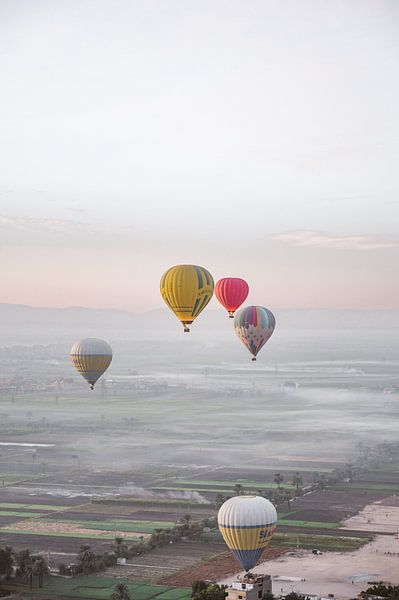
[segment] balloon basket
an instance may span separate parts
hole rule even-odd
[[[256,357],[254,357],[250,360],[252,361],[256,361],[257,360]]]

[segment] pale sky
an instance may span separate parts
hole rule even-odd
[[[194,262],[208,268],[215,278],[232,275],[247,278],[251,288],[251,303],[277,308],[399,308],[399,2],[395,0],[179,0],[0,0],[0,248],[0,301],[46,306],[82,305],[142,311],[163,305],[158,290],[160,274],[173,264]]]

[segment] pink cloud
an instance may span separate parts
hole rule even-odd
[[[361,235],[338,236],[314,231],[299,230],[291,232],[277,234],[270,236],[270,239],[291,245],[303,247],[323,248],[341,250],[352,250],[359,251],[387,248],[395,248],[399,247],[399,240],[386,238],[381,236]]]

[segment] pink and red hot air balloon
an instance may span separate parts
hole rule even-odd
[[[234,318],[234,313],[242,304],[247,298],[249,291],[249,287],[246,281],[240,278],[228,277],[230,278],[223,278],[218,281],[215,286],[215,294],[218,300],[228,312],[230,318]]]

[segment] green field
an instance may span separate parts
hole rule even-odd
[[[7,486],[21,483],[29,481],[37,480],[42,479],[42,475],[24,474],[17,475],[5,474],[0,474],[0,484],[3,486]]]
[[[29,512],[14,511],[0,510],[0,516],[14,516],[20,518],[36,518],[45,516],[45,513]]]
[[[307,533],[275,533],[270,543],[271,546],[279,546],[293,548],[297,547],[308,549],[316,548],[322,550],[350,552],[359,548],[369,542],[371,538],[365,537],[360,538]],[[222,541],[221,535],[217,529],[207,534],[203,534],[202,539],[215,542]],[[298,523],[302,523],[300,520]]]
[[[370,541],[370,539],[365,537],[363,538],[337,536],[302,534],[292,534],[276,533],[273,537],[270,543],[271,546],[278,546],[294,548],[298,546],[300,548],[326,550],[332,551],[351,552],[361,547]]]
[[[43,588],[34,588],[31,594],[46,595],[50,598],[57,596],[64,596],[77,598],[100,600],[109,600],[114,587],[118,583],[126,583],[131,596],[135,600],[152,600],[156,598],[158,600],[187,600],[190,598],[191,590],[187,588],[172,588],[164,586],[152,586],[126,579],[95,576],[81,576],[70,579],[66,579],[58,577],[50,577],[45,583]],[[17,591],[26,592],[28,588],[25,586],[15,586]],[[5,586],[11,590],[14,586]]]
[[[0,503],[0,509],[16,509],[14,510],[23,509],[33,510],[54,511],[71,509],[73,507],[63,506],[59,506],[43,504],[31,504],[9,503]]]
[[[375,472],[382,473],[399,473],[399,464],[387,464],[375,469]]]
[[[293,520],[283,518],[278,521],[278,525],[292,526],[301,527],[305,527],[315,529],[319,528],[328,529],[335,529],[339,527],[341,523],[323,522],[315,522],[311,521]]]
[[[217,493],[232,493],[234,489],[234,483],[232,482],[221,488],[219,483],[215,481],[215,485],[220,487],[202,487],[200,482],[198,487],[176,486],[159,486],[151,488],[152,490],[159,491],[179,491],[183,492],[190,491]],[[261,484],[253,484],[251,485],[247,484],[244,486],[244,490],[273,489],[278,489],[276,484],[272,483],[265,483]],[[291,490],[296,488],[293,484],[286,483],[279,485],[281,489]],[[206,485],[203,482],[202,485]]]
[[[380,492],[395,493],[399,492],[399,484],[379,483],[357,482],[352,482],[348,483],[337,484],[331,487],[330,489],[338,491],[347,492],[353,491],[376,492]]]
[[[241,485],[245,488],[251,488],[260,489],[264,488],[267,489],[271,488],[275,489],[278,487],[276,483],[272,482],[261,482],[251,481],[240,479],[234,480],[234,481],[216,480],[180,479],[176,479],[175,482],[178,486],[180,484],[193,486],[200,485],[225,487],[231,489],[235,487],[233,486],[237,483]],[[282,482],[279,486],[287,489],[291,489],[295,487],[295,485],[291,483],[287,482]]]
[[[4,436],[7,435],[22,435],[31,434],[33,429],[25,426],[17,427],[19,426],[10,426],[8,427],[3,425],[2,429],[2,433]],[[36,432],[42,431],[44,431],[38,428],[37,427]]]
[[[241,475],[243,470],[248,470],[246,471],[254,470],[258,471],[263,470],[266,472],[272,472],[274,473],[286,471],[293,472],[298,472],[301,474],[305,472],[309,472],[311,473],[315,472],[320,473],[331,473],[335,468],[318,467],[300,466],[282,466],[280,465],[276,466],[272,466],[262,467],[255,465],[235,465],[234,467]],[[236,481],[245,481],[239,479]]]

